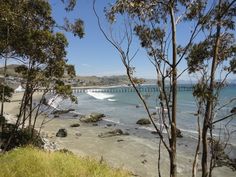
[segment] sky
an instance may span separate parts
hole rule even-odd
[[[78,2],[74,10],[74,11],[68,13],[64,9],[65,6],[61,2],[61,0],[49,0],[52,10],[52,14],[54,18],[58,24],[62,25],[66,16],[72,23],[74,19],[80,18],[84,21],[85,29],[85,34],[84,38],[75,37],[70,33],[62,32],[66,35],[69,44],[67,50],[67,58],[69,63],[74,65],[76,70],[77,75],[82,76],[101,76],[122,75],[126,75],[125,68],[122,63],[118,53],[114,47],[108,42],[102,34],[98,27],[97,20],[92,8],[92,4],[93,0],[77,0]],[[132,63],[136,70],[135,75],[139,77],[151,79],[155,79],[156,75],[155,69],[152,65],[148,60],[145,50],[141,48],[137,39],[134,39],[131,50],[134,54],[136,50],[140,50],[139,51]],[[191,24],[181,23],[177,26],[177,44],[185,44],[189,40],[191,28]],[[105,20],[103,11],[105,6],[114,1],[115,0],[97,0],[96,7],[98,13],[101,19],[104,29],[109,29],[106,20]],[[186,68],[186,61],[182,61],[179,66],[179,73]],[[185,72],[180,79],[187,80],[193,79]],[[115,34],[117,35],[120,30],[120,26],[116,26],[115,31],[119,31]]]
[[[71,20],[75,19],[79,17],[84,21],[85,25],[85,35],[83,39],[79,39],[78,37],[74,37],[72,34],[66,33],[65,34],[69,42],[69,45],[67,49],[67,56],[69,63],[74,64],[78,75],[85,76],[100,76],[121,75],[125,75],[125,69],[120,59],[118,52],[105,39],[98,27],[97,21],[94,13],[92,9],[92,0],[79,0],[76,7],[73,12],[67,13],[63,10],[63,4],[58,0],[50,0],[52,7],[53,16],[59,24],[63,24],[63,20],[65,16]],[[140,48],[138,40],[135,40],[133,44],[133,54],[136,50],[140,50],[133,61],[133,66],[135,66],[136,71],[135,75],[138,77],[153,79],[156,77],[155,70],[151,63],[147,60],[146,52],[141,48]],[[103,10],[106,5],[113,0],[97,0],[96,8],[100,17],[101,17],[103,26],[106,30],[109,26],[105,23]],[[188,79],[188,75],[187,74],[183,75],[183,79]],[[185,40],[184,35],[178,40],[182,41]],[[183,63],[180,67],[183,69],[187,66]],[[186,34],[184,31],[183,27],[182,32]]]

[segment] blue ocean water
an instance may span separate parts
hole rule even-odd
[[[60,103],[62,109],[74,107],[76,111],[82,114],[88,114],[92,112],[97,112],[104,113],[106,116],[105,120],[130,127],[137,127],[136,122],[141,118],[147,118],[147,114],[140,100],[135,92],[113,92],[109,93],[101,92],[95,92],[89,91],[86,93],[77,93],[76,95],[78,98],[78,105],[71,105],[66,99],[61,105]],[[178,94],[177,119],[177,127],[181,129],[184,134],[193,136],[197,137],[197,125],[196,118],[193,114],[197,112],[196,103],[191,91],[179,91]],[[215,124],[214,129],[214,133],[217,137],[218,134],[224,135],[224,132],[232,132],[231,136],[234,142],[236,142],[236,132],[232,131],[236,131],[236,115],[231,118],[221,122],[222,123]],[[158,107],[158,92],[154,91],[150,89],[149,92],[142,92],[142,95],[145,97],[148,104],[151,112],[156,112],[156,107]],[[231,99],[236,97],[236,86],[228,86],[221,91],[220,96],[220,103],[217,107],[228,102]],[[230,114],[230,110],[234,107],[236,107],[236,100],[217,112],[215,119],[216,120]],[[146,85],[141,88],[154,88],[157,87],[154,85]],[[154,130],[151,124],[150,126],[141,127],[149,130]],[[126,87],[118,87],[121,89],[128,88]],[[228,124],[229,120],[231,122]],[[227,130],[226,127],[226,123],[227,125]]]

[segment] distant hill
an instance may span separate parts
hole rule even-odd
[[[88,86],[103,85],[121,85],[126,84],[126,85],[130,83],[127,76],[125,75],[122,75],[118,76],[106,76],[102,77],[92,76],[77,76],[76,78],[79,84],[78,84],[79,86],[84,85]]]
[[[116,85],[129,84],[129,81],[126,75],[122,75],[120,76],[106,76],[102,77],[92,76],[76,76],[75,78],[71,79],[65,76],[65,81],[74,85],[80,86],[84,86],[103,85]],[[7,75],[10,76],[16,77],[20,77],[18,73],[15,72],[15,68],[20,65],[12,64],[7,66]],[[0,77],[3,77],[4,72],[4,68],[2,67],[0,67]]]

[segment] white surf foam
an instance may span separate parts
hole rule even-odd
[[[105,118],[102,120],[109,122],[115,123],[121,125],[125,125],[119,122],[121,121],[111,120],[113,119],[111,119]]]
[[[115,102],[117,100],[115,99],[106,99],[111,102]]]
[[[105,93],[100,93],[89,91],[88,90],[87,94],[97,99],[102,100],[114,97],[114,95]]]

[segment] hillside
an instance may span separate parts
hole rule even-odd
[[[13,64],[9,65],[7,67],[7,75],[15,77],[19,76],[19,74],[15,72],[15,68],[19,65]],[[0,75],[3,75],[4,71],[4,68],[2,67],[0,67]]]
[[[125,85],[129,84],[129,80],[128,80],[127,76],[123,75],[119,76],[106,76],[102,77],[92,76],[77,76],[78,85],[90,86],[101,85],[121,85],[125,84]]]
[[[92,76],[76,76],[75,78],[71,79],[67,77],[64,78],[64,80],[68,83],[73,85],[74,86],[92,86],[99,85],[97,86],[106,85],[118,85],[129,84],[129,80],[128,80],[127,76],[123,75],[119,76],[106,76],[102,77]],[[12,64],[7,66],[7,75],[10,76],[15,77],[19,77],[19,74],[15,72],[15,68],[19,65]],[[2,76],[4,72],[4,68],[2,66],[0,69],[0,77]]]

